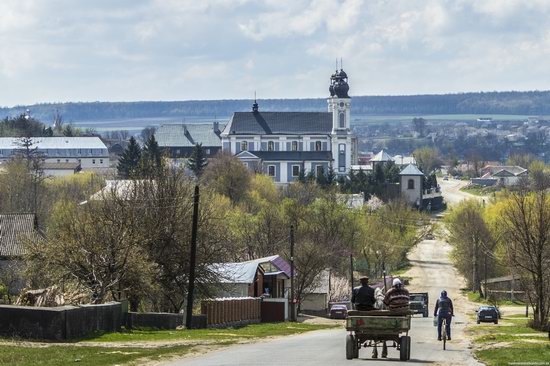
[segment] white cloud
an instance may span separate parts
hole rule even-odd
[[[544,64],[550,53],[550,1],[540,0],[246,0],[97,0],[90,2],[67,0],[1,0],[0,5],[0,105],[61,100],[108,100],[249,98],[255,89],[263,97],[309,97],[326,95],[327,81],[336,57],[343,57],[345,69],[350,76],[351,94],[404,94],[503,89],[549,89],[550,71]]]

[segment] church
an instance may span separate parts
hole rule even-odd
[[[341,69],[334,72],[330,79],[328,103],[328,112],[263,112],[255,100],[251,112],[235,112],[221,134],[222,149],[235,155],[251,170],[263,173],[273,178],[276,183],[285,184],[295,181],[302,174],[306,175],[311,172],[316,175],[328,173],[331,168],[337,176],[347,176],[353,164],[357,164],[357,140],[351,130],[351,99],[349,94],[348,75]]]

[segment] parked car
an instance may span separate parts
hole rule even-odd
[[[428,293],[410,293],[410,309],[413,313],[417,314],[421,314],[425,317],[428,317],[429,313],[429,308],[428,310],[429,302],[429,298]]]
[[[480,324],[482,322],[493,322],[494,324],[498,324],[499,313],[498,309],[494,306],[481,306],[476,310],[477,314],[477,324]]]
[[[449,179],[449,177],[448,176],[444,176],[443,179],[443,180],[448,181]]]
[[[333,319],[343,319],[347,318],[347,309],[346,305],[345,305],[336,304],[331,306],[330,311],[330,318]]]

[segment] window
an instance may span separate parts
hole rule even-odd
[[[345,167],[341,167],[343,166],[339,167],[338,171],[339,169],[339,172],[345,172]]]
[[[292,141],[292,146],[291,144],[292,151],[298,151],[298,142],[296,141]]]
[[[300,174],[300,166],[298,165],[293,165],[292,168],[292,176],[294,177],[298,177]]]
[[[57,163],[60,163],[60,159],[57,159]]]
[[[276,169],[275,165],[269,165],[268,168],[268,176],[273,177],[277,176],[276,175]]]
[[[208,147],[206,150],[205,148],[205,153],[208,155],[210,155],[210,150]]]
[[[409,190],[415,189],[414,179],[413,181],[413,179],[409,179],[408,181],[408,185],[407,186]]]
[[[339,127],[341,128],[345,128],[345,115],[344,113],[340,113],[339,116]]]
[[[274,146],[274,142],[272,141],[268,141],[268,151],[273,151],[275,150]]]
[[[324,175],[324,169],[322,165],[317,165],[316,168],[316,176]]]
[[[346,145],[344,144],[339,144],[339,151],[341,154],[345,153],[345,151]]]
[[[316,141],[315,144],[315,151],[321,151],[322,147],[322,145],[321,141]]]
[[[69,161],[69,159],[65,159],[65,162],[68,163]]]
[[[103,159],[100,159],[100,164],[103,164]]]
[[[247,151],[248,149],[248,143],[247,141],[243,141],[242,143],[241,141],[241,150],[243,151]]]
[[[96,159],[92,159],[92,164],[96,164]]]

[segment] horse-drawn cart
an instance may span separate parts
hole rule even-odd
[[[411,316],[407,314],[405,315],[393,314],[388,311],[374,310],[376,311],[349,311],[346,323],[346,329],[349,333],[346,339],[346,356],[347,360],[359,357],[359,350],[363,347],[374,347],[374,351],[377,356],[377,346],[381,345],[385,342],[390,347],[394,347],[400,351],[400,360],[405,361],[410,359],[411,338],[408,334],[411,323]]]

